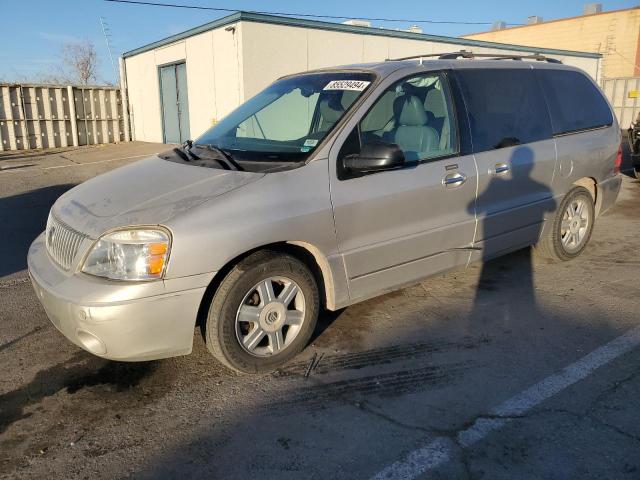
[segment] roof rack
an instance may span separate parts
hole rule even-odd
[[[547,57],[538,53],[528,55],[508,54],[492,54],[488,53],[484,54],[478,54],[465,50],[461,50],[456,52],[416,55],[398,58],[388,59],[385,61],[400,61],[418,59],[421,65],[423,58],[431,58],[436,57],[439,59],[449,59],[447,60],[462,58],[466,59],[485,58],[495,60],[528,60],[545,61],[551,63],[561,64],[561,61],[553,58]]]

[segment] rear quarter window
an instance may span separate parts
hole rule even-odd
[[[550,117],[539,84],[531,69],[513,69],[498,68],[494,69],[461,69],[456,72],[468,111],[474,152],[480,152],[548,139],[552,137]]]
[[[546,97],[550,112],[554,134],[559,135],[612,125],[613,119],[611,111],[601,92],[586,75],[578,71],[562,70],[551,70],[541,69],[536,71]]]

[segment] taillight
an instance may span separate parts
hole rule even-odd
[[[615,161],[614,166],[614,174],[616,174],[620,173],[622,162],[622,146],[620,145]]]

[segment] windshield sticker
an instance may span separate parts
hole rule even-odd
[[[318,144],[318,140],[316,139],[308,139],[304,142],[304,146],[307,147],[314,147]]]
[[[367,81],[353,80],[335,80],[330,82],[325,86],[323,90],[340,90],[359,91],[363,91],[371,82]]]
[[[312,149],[310,147],[304,146],[300,148],[300,151],[304,153],[308,152]]]

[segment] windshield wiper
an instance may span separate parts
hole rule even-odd
[[[200,157],[191,152],[192,144],[192,140],[186,140],[181,146],[172,148],[172,151],[184,161],[186,162],[190,162],[193,160],[200,160]]]
[[[172,149],[175,154],[179,156],[182,160],[187,162],[191,161],[191,160],[186,152],[187,151],[182,148],[176,147]]]
[[[182,145],[181,149],[174,149],[174,151],[180,150],[181,151],[186,153],[190,158],[190,159],[186,159],[182,158],[188,162],[191,159],[196,160],[200,160],[200,157],[194,154],[191,150],[193,146],[193,144],[192,140],[186,140]]]
[[[211,144],[194,144],[194,147],[202,149],[216,154],[214,159],[225,165],[227,169],[234,170],[243,170],[243,168],[233,159],[231,155],[218,147]]]

